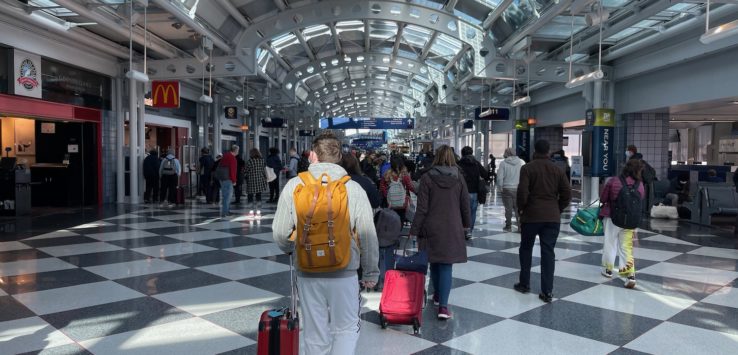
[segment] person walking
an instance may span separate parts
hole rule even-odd
[[[266,161],[266,166],[273,169],[275,174],[277,178],[274,180],[268,183],[269,189],[269,197],[268,203],[275,203],[278,201],[280,193],[280,175],[284,167],[281,160],[279,156],[279,151],[276,147],[269,148],[269,155]]]
[[[202,193],[205,197],[206,203],[212,203],[212,183],[211,183],[213,167],[215,162],[210,154],[209,148],[201,148],[201,155],[198,162],[199,178],[199,193]]]
[[[420,179],[416,214],[409,233],[409,238],[417,237],[419,250],[427,251],[430,264],[430,277],[433,288],[433,302],[439,306],[437,316],[440,319],[450,319],[452,315],[448,308],[448,303],[452,282],[452,265],[456,263],[463,263],[467,261],[465,231],[471,224],[470,197],[463,174],[457,166],[455,156],[449,146],[443,145],[437,150],[432,168]]]
[[[239,154],[239,146],[235,144],[231,146],[231,150],[224,153],[220,161],[216,172],[216,176],[220,183],[221,201],[221,217],[228,217],[230,213],[230,201],[234,188],[237,184],[237,161],[235,156]]]
[[[289,151],[289,160],[287,174],[287,179],[291,179],[297,176],[298,172],[298,168],[300,160],[300,156],[297,153],[296,149],[292,148]]]
[[[511,148],[507,148],[503,155],[504,159],[497,171],[497,188],[501,195],[505,211],[505,224],[503,231],[512,232],[512,215],[515,214],[518,231],[520,233],[520,217],[518,213],[517,198],[517,192],[521,169],[526,162],[516,156],[515,150]]]
[[[395,210],[401,217],[404,223],[406,220],[405,213],[410,201],[409,192],[415,192],[412,180],[405,166],[403,157],[398,156],[394,156],[391,161],[390,166],[385,173],[380,181],[380,190],[387,206]]]
[[[554,250],[560,229],[561,214],[571,201],[571,188],[564,171],[555,165],[549,158],[550,144],[545,140],[537,140],[534,145],[534,155],[532,161],[521,168],[520,177],[517,193],[517,202],[522,225],[521,236],[521,244],[519,248],[520,273],[519,282],[514,285],[514,289],[525,294],[530,291],[530,275],[533,247],[537,235],[540,239],[541,261],[541,289],[538,298],[547,303],[552,301],[553,282],[555,265],[555,254]]]
[[[600,211],[600,215],[603,219],[604,231],[604,240],[602,258],[603,270],[601,275],[612,279],[616,258],[618,259],[618,273],[625,278],[625,287],[631,289],[636,286],[635,273],[635,266],[633,254],[633,240],[635,229],[622,228],[613,221],[616,209],[626,209],[630,206],[621,206],[625,201],[621,195],[631,189],[636,190],[642,203],[646,196],[641,174],[642,170],[642,163],[637,159],[632,159],[627,161],[626,165],[619,177],[610,177],[600,195],[600,201],[603,205]]]
[[[468,230],[464,233],[467,240],[472,239],[473,231],[475,225],[479,199],[478,194],[480,190],[480,184],[484,184],[488,178],[488,173],[481,163],[474,158],[473,153],[473,148],[466,146],[461,149],[462,157],[457,164],[462,170],[470,197],[471,222]]]
[[[250,150],[250,158],[247,162],[245,171],[247,196],[247,200],[250,205],[251,210],[249,211],[248,218],[252,219],[257,218],[261,218],[262,193],[268,189],[267,185],[265,168],[266,168],[264,159],[263,159],[259,150],[255,148]]]
[[[376,186],[362,171],[357,158],[351,154],[343,154],[342,159],[339,165],[346,170],[347,174],[350,176],[352,180],[358,183],[366,193],[371,205],[372,209],[378,209],[381,205],[381,196]]]
[[[650,216],[651,207],[656,204],[655,197],[654,182],[657,181],[656,172],[654,168],[644,159],[642,154],[638,152],[637,146],[630,144],[625,153],[627,161],[634,159],[640,160],[643,164],[643,168],[641,172],[642,181],[644,185],[646,193],[646,200],[643,207],[643,211],[646,216]]]
[[[161,177],[161,193],[160,200],[161,202],[160,207],[164,207],[168,200],[170,208],[176,205],[176,200],[177,188],[181,171],[181,165],[178,159],[174,155],[174,149],[169,149],[166,156],[161,162],[159,168],[159,174]]]
[[[159,196],[159,170],[160,162],[157,150],[151,150],[143,162],[143,172],[146,185],[144,195],[144,203],[156,203]]]
[[[496,157],[492,154],[490,154],[489,157],[488,170],[489,178],[492,183],[495,183],[497,180],[497,172]]]
[[[337,254],[348,243],[350,254],[347,265],[340,270],[327,272],[307,271],[302,267],[311,264],[309,250],[300,233],[304,233],[298,219],[310,218],[309,204],[295,199],[296,190],[306,186],[303,177],[289,180],[278,202],[273,225],[273,237],[280,249],[288,253],[295,250],[298,265],[297,280],[302,330],[300,341],[301,353],[320,355],[324,354],[347,355],[355,354],[360,334],[360,318],[361,302],[357,270],[361,264],[363,271],[361,287],[374,288],[378,275],[378,245],[371,206],[366,194],[360,185],[354,181],[348,180],[342,183],[341,179],[346,176],[346,171],[338,165],[342,158],[340,141],[331,134],[322,134],[315,139],[312,146],[319,162],[310,165],[309,174],[313,179],[321,179],[325,173],[332,183],[342,184],[333,191],[346,196],[337,200],[335,195],[328,194],[320,205],[315,205],[315,214],[325,216],[330,211],[328,204],[341,206],[335,211],[336,225],[347,223],[349,228],[328,232],[334,238]],[[313,223],[315,232],[326,230],[324,223]],[[296,238],[290,238],[296,229],[300,229]],[[354,240],[350,231],[355,231],[358,238]],[[299,245],[295,247],[295,239]]]

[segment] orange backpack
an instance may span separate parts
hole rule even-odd
[[[298,185],[293,194],[297,218],[296,235],[296,248],[298,267],[302,272],[317,273],[340,271],[347,267],[351,258],[351,241],[353,237],[349,213],[347,190],[345,184],[351,177],[346,176],[334,181],[326,174],[322,174],[320,179],[315,179],[309,171],[298,174],[303,184]]]

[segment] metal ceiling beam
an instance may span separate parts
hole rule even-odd
[[[444,9],[445,11],[453,13],[454,9],[456,6],[458,2],[458,0],[447,0],[446,4],[444,5]]]
[[[438,35],[438,31],[433,31],[432,35],[431,36],[428,41],[423,48],[420,55],[420,60],[423,61],[427,58],[430,52],[430,50]]]
[[[288,7],[285,3],[285,1],[283,0],[273,0],[274,3],[280,11],[283,11],[287,9]]]
[[[307,42],[304,37],[301,30],[295,30],[294,34],[300,43],[307,54],[309,59],[314,62],[316,59],[315,55],[312,49]]]
[[[362,86],[357,82],[355,87],[350,86],[354,80],[348,80],[336,83],[332,83],[324,87],[319,88],[312,92],[306,97],[305,101],[317,102],[318,101],[324,102],[325,99],[334,97],[338,94],[354,91],[358,91],[365,90],[367,95],[371,96],[371,90],[380,90],[397,93],[397,94],[408,97],[414,101],[419,101],[418,99],[414,98],[410,92],[415,90],[401,83],[397,83],[386,80],[370,79],[366,79],[366,85]],[[333,91],[332,86],[336,86],[337,90]],[[327,94],[323,89],[327,89]],[[417,93],[421,95],[423,93]]]
[[[464,44],[461,49],[446,65],[443,70],[444,73],[447,73],[450,69],[471,47],[466,44]]]
[[[338,35],[336,28],[336,23],[334,22],[330,22],[329,26],[334,44],[335,45],[337,54],[342,54],[343,52],[339,36]]]
[[[364,48],[365,52],[369,52],[370,50],[370,29],[369,22],[368,20],[364,20]]]
[[[149,78],[153,80],[174,79],[200,79],[202,78],[205,65],[194,58],[175,58],[177,59],[159,60],[149,60],[147,64],[149,73]],[[213,67],[212,76],[216,78],[249,76],[253,75],[240,60],[238,57],[233,56],[231,57],[214,57],[209,60]],[[205,72],[207,77],[209,72]]]
[[[482,26],[485,31],[490,29],[493,24],[504,12],[508,7],[512,4],[513,0],[503,0],[494,10],[490,12],[483,22]]]
[[[556,4],[554,5],[539,18],[529,24],[521,30],[513,35],[503,44],[498,53],[505,55],[509,53],[513,46],[528,36],[533,34],[568,8],[572,1],[573,0],[561,0]]]
[[[384,0],[379,0],[368,2],[360,2],[340,0],[325,0],[318,2],[300,2],[300,6],[289,8],[250,26],[235,47],[238,53],[248,60],[247,66],[255,72],[257,67],[256,51],[265,42],[282,34],[294,31],[296,29],[316,24],[324,24],[352,20],[374,20],[397,21],[397,16],[390,13],[390,9],[398,9],[402,15],[403,22],[431,29],[465,41],[457,29],[447,25],[451,22],[474,28],[482,29],[478,23],[473,23],[444,11],[427,7],[413,3]],[[438,19],[432,23],[428,21],[429,18]],[[161,3],[169,0],[154,0]],[[379,7],[382,11],[375,11]]]
[[[402,40],[404,29],[406,25],[403,23],[399,23],[397,33],[395,37],[395,42],[393,47],[392,56],[393,59],[397,57],[397,54]]]
[[[484,72],[475,76],[482,79],[513,80],[513,79],[522,80],[527,80],[527,65],[521,60],[517,60],[506,58],[491,58],[487,57],[485,60],[485,67]],[[530,81],[536,81],[557,82],[564,83],[568,81],[569,63],[561,61],[538,61],[530,62]],[[571,68],[575,71],[589,72],[592,67],[588,64],[583,64],[573,63]],[[526,69],[521,73],[516,73],[515,65],[522,66]]]
[[[158,6],[176,17],[181,22],[185,24],[192,29],[197,32],[213,41],[214,45],[227,53],[231,53],[233,48],[225,41],[221,35],[210,29],[205,27],[198,21],[190,17],[189,14],[185,13],[181,5],[174,5],[174,2],[167,0],[150,0]],[[253,59],[255,64],[256,57],[254,57]]]
[[[293,69],[274,48],[270,45],[266,45],[265,48],[272,56],[275,61],[286,70],[289,71]]]
[[[241,12],[232,4],[230,0],[218,0],[218,3],[244,28],[246,28],[250,25],[249,22]]]

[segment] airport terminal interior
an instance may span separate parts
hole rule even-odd
[[[394,247],[378,249],[392,260],[384,282],[375,286],[349,272],[352,289],[361,284],[355,354],[738,354],[738,0],[0,0],[0,354],[292,354],[284,339],[299,339],[300,354],[309,355],[316,330],[311,328],[309,283],[330,279],[293,273],[291,258],[275,241],[279,210],[296,221],[306,213],[288,184],[301,170],[320,178],[327,132],[340,141],[340,156],[359,163],[345,190],[349,206],[354,206],[351,187],[364,178],[361,200],[377,195],[376,217],[351,215],[351,222],[372,219],[372,231],[386,231],[384,213],[399,217]],[[469,191],[469,205],[443,215],[444,221],[422,219],[444,192],[431,184],[443,168],[451,168],[456,187]],[[440,263],[426,240],[459,240],[463,262],[454,261],[446,305]],[[529,293],[518,286],[528,229],[537,224],[553,225],[555,248],[545,236],[534,237]],[[557,192],[521,194],[523,181],[539,166],[558,167],[540,179],[562,178]],[[391,285],[389,275],[418,275],[426,294],[420,304]],[[386,323],[393,297],[421,306],[408,324]],[[529,211],[557,199],[564,202],[555,220],[531,221]],[[431,272],[408,271],[400,261],[429,255]],[[294,228],[297,236],[326,223],[331,247],[333,220]],[[636,176],[644,191],[622,188],[621,174]],[[613,244],[622,268],[611,270],[603,263]],[[311,246],[298,236],[294,242],[308,253],[295,252],[301,271]],[[295,313],[300,328],[270,331]],[[585,220],[616,184],[621,191],[596,213]],[[331,312],[321,332],[329,333],[341,322]],[[636,213],[615,205],[637,195]],[[543,290],[549,265],[554,265],[553,290]],[[361,264],[378,252],[362,244]],[[537,181],[524,188],[540,192],[552,183]],[[338,236],[354,244],[374,234]],[[350,354],[345,345],[335,340],[332,354]],[[449,146],[458,165],[442,166]],[[295,277],[301,284],[299,300],[291,296]],[[519,219],[513,201],[528,201]],[[325,309],[338,313],[343,299]],[[346,330],[328,334],[338,340]]]

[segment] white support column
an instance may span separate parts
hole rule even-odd
[[[125,143],[125,113],[123,109],[123,79],[119,78],[114,79],[115,85],[116,139],[116,203],[123,203],[125,200],[125,157],[124,151]]]
[[[489,156],[490,152],[490,121],[484,121],[482,126],[483,128],[483,137],[482,162],[487,162],[487,164],[489,163],[487,160]]]
[[[129,178],[130,204],[139,204],[138,192],[139,190],[139,166],[137,163],[138,141],[138,129],[137,84],[134,80],[128,79],[129,91],[129,137],[130,135],[129,142],[130,149],[129,160]]]
[[[214,102],[207,106],[210,111],[211,117],[213,124],[213,151],[214,156],[218,154],[222,154],[221,148],[222,144],[222,134],[221,119],[219,110],[220,104],[220,95],[215,95]]]
[[[138,115],[138,137],[139,147],[137,151],[137,164],[141,168],[139,172],[139,180],[140,182],[138,192],[139,200],[143,199],[145,180],[143,176],[143,161],[146,153],[145,130],[145,113],[144,94],[146,91],[146,83],[141,83],[139,87],[141,94],[137,97]]]

